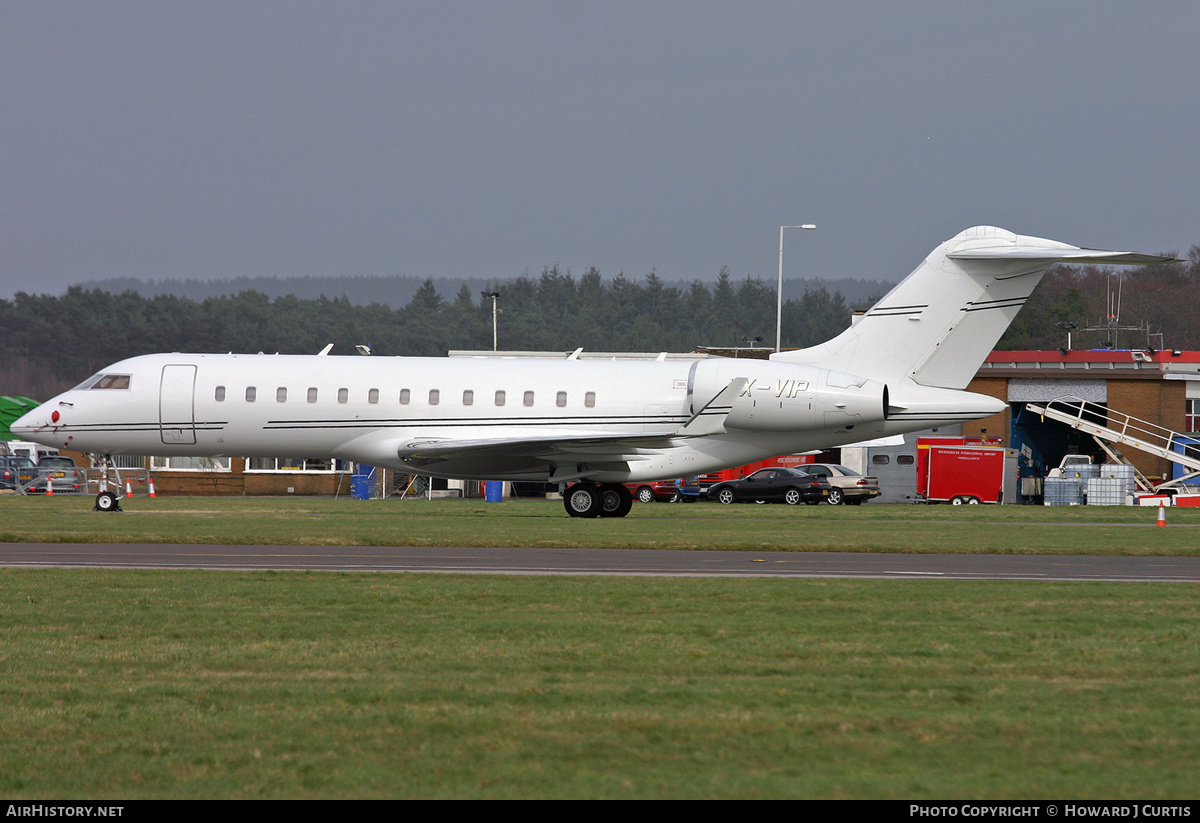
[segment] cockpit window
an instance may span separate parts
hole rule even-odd
[[[84,384],[88,389],[129,389],[130,385],[130,375],[126,374],[102,374],[96,376]]]

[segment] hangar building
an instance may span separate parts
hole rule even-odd
[[[1055,351],[993,351],[967,389],[1008,402],[1007,412],[962,426],[964,436],[1002,437],[1005,446],[1026,452],[1032,471],[1057,466],[1066,453],[1092,454],[1101,463],[1108,457],[1090,435],[1027,410],[1027,403],[1043,404],[1068,395],[1178,433],[1200,433],[1200,351],[1095,350]],[[1170,460],[1125,447],[1122,453],[1148,480],[1166,481],[1182,475],[1184,470]],[[1184,447],[1200,457],[1200,447]]]

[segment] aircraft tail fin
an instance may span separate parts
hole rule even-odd
[[[915,270],[841,335],[815,347],[772,355],[772,360],[808,364],[893,383],[905,377],[923,386],[964,389],[1048,269],[1055,262],[1141,265],[1173,261],[1174,257],[1085,249],[1045,239],[1018,235],[996,227],[982,226],[969,229],[940,245]]]

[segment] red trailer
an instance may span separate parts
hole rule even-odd
[[[1016,502],[1017,459],[1015,451],[998,445],[968,444],[965,438],[919,438],[917,446],[917,497],[928,502],[949,502],[954,505],[988,503]]]

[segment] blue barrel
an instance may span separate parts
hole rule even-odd
[[[485,502],[494,503],[502,502],[503,498],[503,481],[485,481]]]
[[[359,464],[356,467],[356,471],[351,477],[351,488],[352,498],[358,500],[369,500],[374,484],[374,467]]]

